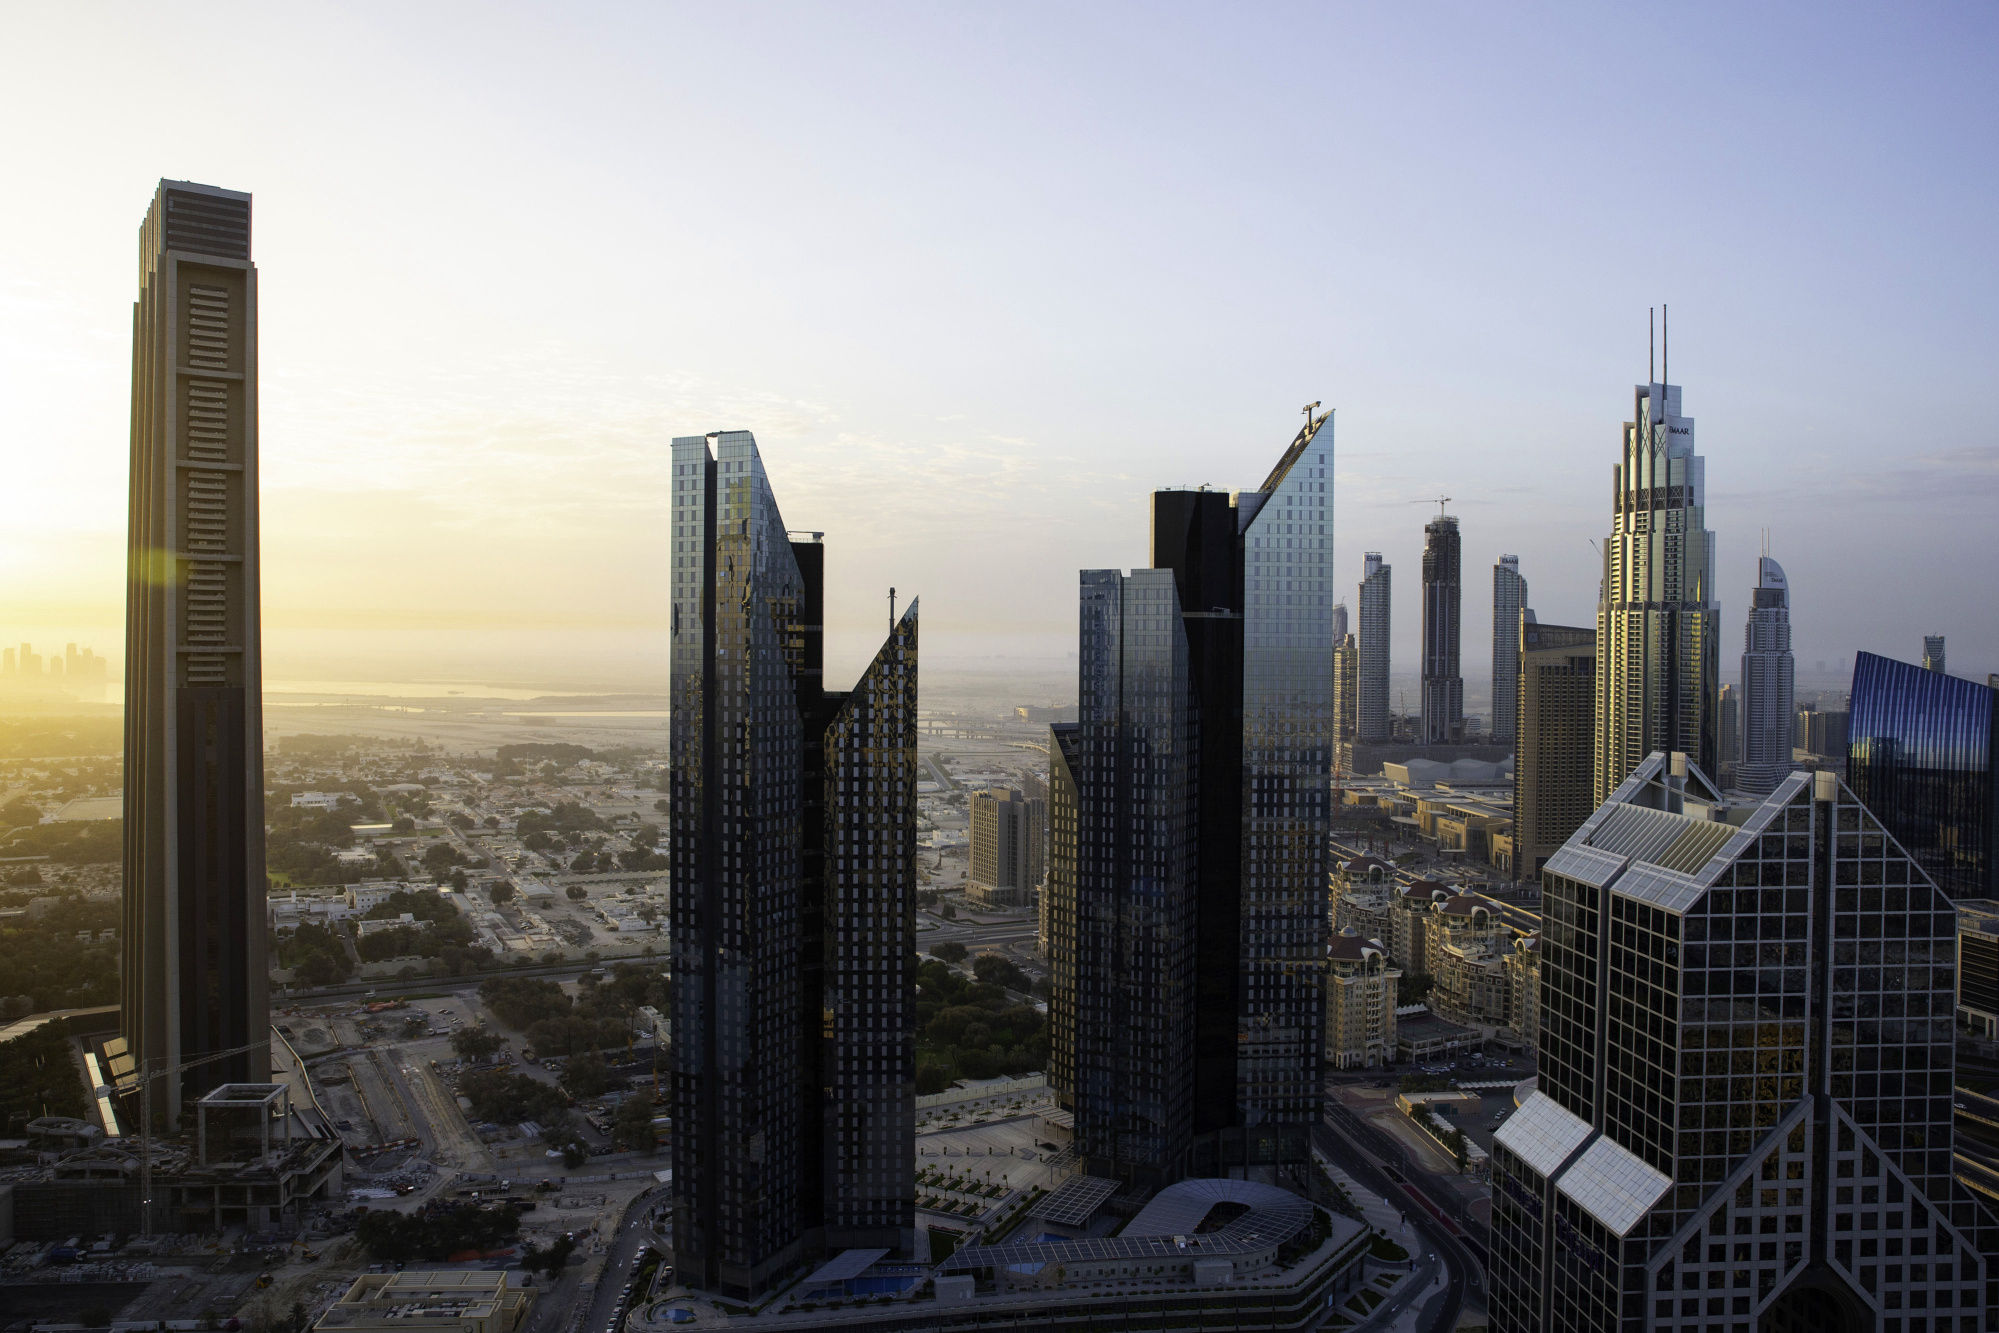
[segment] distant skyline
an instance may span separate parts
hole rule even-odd
[[[1999,445],[1987,406],[1999,282],[1985,230],[1999,194],[1999,97],[1985,71],[1999,10],[1695,6],[1658,16],[1589,6],[1357,13],[1312,7],[600,6],[579,17],[518,4],[282,10],[216,5],[148,26],[109,6],[17,7],[0,107],[17,127],[7,174],[19,207],[0,213],[0,400],[8,403],[0,509],[0,639],[86,643],[121,658],[134,220],[162,176],[252,192],[261,279],[264,605],[270,670],[403,679],[418,661],[597,654],[664,688],[670,438],[747,428],[786,481],[786,520],[828,532],[829,672],[857,674],[886,622],[888,586],[925,598],[926,660],[1065,653],[1075,642],[1077,573],[1142,551],[1153,488],[1228,482],[1289,439],[1307,401],[1337,409],[1335,585],[1352,606],[1365,549],[1415,570],[1429,496],[1452,495],[1471,569],[1516,552],[1544,621],[1590,623],[1620,427],[1644,373],[1646,308],[1673,305],[1672,369],[1709,461],[1708,522],[1717,535],[1724,664],[1736,659],[1762,529],[1785,558],[1801,681],[1862,649],[1917,662],[1924,633],[1946,633],[1958,675],[1999,670],[1999,623],[1976,576],[1999,560]],[[1411,577],[1394,614],[1396,675],[1414,674],[1421,619]],[[161,87],[158,70],[199,57],[232,77]],[[1464,636],[1487,642],[1490,607],[1468,600]]]

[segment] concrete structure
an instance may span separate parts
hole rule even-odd
[[[1793,716],[1795,709],[1794,661],[1791,649],[1788,582],[1780,565],[1767,555],[1760,557],[1758,584],[1752,592],[1742,658],[1741,751],[1734,784],[1747,795],[1767,795],[1792,767]]]
[[[851,693],[825,691],[822,678],[824,549],[816,534],[788,534],[749,432],[728,432],[673,441],[671,801],[675,1253],[683,1282],[738,1297],[756,1297],[813,1255],[871,1246],[902,1250],[913,1236],[914,1019],[908,961],[914,954],[917,612],[912,599]]]
[[[1714,539],[1704,524],[1704,460],[1695,452],[1693,419],[1681,415],[1681,388],[1666,381],[1662,379],[1635,388],[1634,420],[1624,424],[1621,460],[1613,470],[1613,523],[1603,549],[1603,573],[1597,623],[1598,668],[1593,799],[1600,805],[1649,752],[1684,752],[1703,772],[1713,774],[1718,756],[1719,610],[1713,583]]]
[[[1521,638],[1520,628],[1523,615],[1528,615],[1528,584],[1519,572],[1518,555],[1505,554],[1500,557],[1493,570],[1492,635],[1492,715],[1490,734],[1494,743],[1513,743],[1516,737]]]
[[[201,1063],[147,1084],[156,1115],[176,1124],[185,1102],[222,1083],[267,1081],[270,1067],[261,1040],[269,1029],[259,594],[257,297],[249,195],[185,182],[161,181],[140,233],[140,293],[134,312],[126,670],[122,1029],[141,1076],[247,1046],[247,1052]]]
[[[413,1270],[361,1275],[313,1326],[317,1333],[516,1333],[526,1322],[538,1292],[513,1285],[506,1271]]]
[[[1419,739],[1426,744],[1456,744],[1464,739],[1463,685],[1461,663],[1462,588],[1461,583],[1461,539],[1456,516],[1440,515],[1425,525],[1426,540],[1422,563],[1422,634],[1420,722]]]
[[[973,793],[969,801],[971,895],[994,906],[1023,906],[1042,878],[1046,827],[1046,801],[1027,797],[1014,788],[997,787]]]
[[[1073,832],[1052,844],[1050,884],[1075,904],[1061,910],[1073,941],[1051,942],[1051,1069],[1062,1104],[1073,1107],[1078,1151],[1089,1173],[1157,1189],[1192,1174],[1271,1177],[1306,1170],[1321,1101],[1324,912],[1331,778],[1332,430],[1328,412],[1308,419],[1261,485],[1232,495],[1214,490],[1163,491],[1153,495],[1152,568],[1081,573],[1080,723],[1068,762],[1079,809]]]
[[[1514,798],[1514,847],[1512,879],[1531,879],[1592,811],[1593,759],[1597,668],[1596,633],[1585,628],[1545,624],[1522,619]]]
[[[1375,1067],[1392,1062],[1395,1057],[1397,983],[1402,974],[1388,959],[1386,948],[1378,939],[1364,938],[1351,927],[1341,930],[1328,945],[1326,956],[1327,984],[1325,1057],[1329,1066],[1340,1069]]]
[[[1947,674],[1946,659],[1946,637],[1942,635],[1929,635],[1924,637],[1923,669],[1941,674]]]
[[[1389,707],[1390,640],[1392,613],[1392,567],[1383,562],[1380,552],[1366,552],[1364,558],[1364,576],[1358,592],[1359,639],[1357,723],[1357,737],[1360,742],[1378,744],[1392,740]]]
[[[1543,1000],[1537,1086],[1494,1137],[1490,1318],[1497,1333],[1596,1333],[1601,1330],[1989,1330],[1999,1292],[1989,1265],[1999,1217],[1953,1176],[1951,933],[1949,904],[1848,788],[1829,773],[1791,773],[1760,803],[1729,806],[1685,756],[1650,755],[1544,869]]]

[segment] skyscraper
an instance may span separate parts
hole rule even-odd
[[[1455,743],[1463,739],[1463,684],[1461,670],[1461,541],[1456,516],[1441,515],[1425,526],[1426,541],[1422,564],[1423,598],[1421,685],[1421,741],[1425,744]]]
[[[1742,655],[1741,756],[1735,783],[1745,793],[1763,795],[1771,791],[1792,766],[1794,717],[1794,666],[1788,610],[1789,597],[1787,580],[1779,563],[1767,555],[1760,557],[1758,586],[1753,590]]]
[[[1348,610],[1345,603],[1341,601],[1334,604],[1330,614],[1330,633],[1332,641],[1337,644],[1347,636],[1350,630]]]
[[[1739,683],[1722,684],[1718,693],[1718,741],[1717,779],[1727,788],[1733,784],[1741,752],[1741,696]]]
[[[1014,788],[997,787],[973,793],[969,799],[970,880],[989,891],[984,896],[1001,905],[1022,905],[1041,879],[1043,846],[1045,838],[1046,801],[1027,797]]]
[[[1952,1175],[1953,921],[1947,901],[1831,772],[1790,773],[1758,806],[1728,809],[1684,756],[1646,757],[1544,870],[1539,1084],[1495,1136],[1490,1324],[1505,1333],[1598,1333],[1602,1330],[1988,1330],[1999,1287],[1987,1261],[1995,1215]]]
[[[1924,637],[1923,668],[1941,674],[1947,674],[1946,659],[1946,639],[1944,635],[1932,635]]]
[[[1357,738],[1358,718],[1359,649],[1355,637],[1348,632],[1337,640],[1333,652],[1333,731],[1335,746],[1335,771],[1344,774],[1352,772],[1354,760],[1353,747]]]
[[[1863,652],[1856,659],[1847,721],[1849,780],[1855,792],[1932,880],[1952,899],[1999,897],[1999,707],[1992,687]]]
[[[914,1022],[908,961],[914,947],[917,607],[912,599],[850,694],[822,690],[824,551],[817,534],[788,534],[750,432],[675,439],[672,511],[671,799],[675,1246],[682,1277],[693,1285],[747,1299],[817,1252],[862,1246],[902,1249],[913,1226]]]
[[[1383,562],[1380,552],[1366,552],[1364,558],[1364,576],[1358,592],[1359,642],[1357,737],[1362,743],[1382,743],[1390,740],[1389,689],[1392,567]]]
[[[1715,538],[1704,526],[1704,461],[1694,450],[1694,421],[1680,414],[1681,387],[1654,381],[1635,388],[1634,420],[1624,424],[1621,462],[1613,469],[1613,526],[1605,546],[1598,621],[1599,666],[1594,795],[1599,803],[1607,799],[1636,764],[1652,751],[1685,753],[1710,775],[1717,770],[1718,610],[1711,585]]]
[[[1514,800],[1514,879],[1536,879],[1542,866],[1593,811],[1590,747],[1594,723],[1596,636],[1592,629],[1540,624],[1529,610],[1519,617],[1519,666]]]
[[[139,1073],[156,1073],[241,1047],[252,1049],[148,1082],[155,1113],[175,1124],[184,1103],[225,1082],[264,1082],[269,1077],[266,878],[264,849],[259,598],[257,301],[249,195],[185,182],[161,181],[140,233],[140,290],[134,313],[126,658],[121,1034]]]
[[[1072,737],[1057,731],[1050,792],[1056,819],[1050,866],[1051,1082],[1074,1110],[1079,1154],[1090,1171],[1157,1186],[1190,1174],[1270,1177],[1309,1162],[1310,1133],[1319,1111],[1323,1016],[1321,968],[1331,752],[1331,413],[1309,420],[1261,486],[1234,497],[1215,491],[1160,491],[1153,500],[1153,568],[1081,574],[1080,721]],[[1064,782],[1073,782],[1076,819],[1064,817]]]
[[[1493,570],[1492,653],[1492,707],[1491,740],[1498,744],[1513,744],[1516,736],[1517,694],[1521,645],[1520,628],[1521,614],[1527,605],[1529,586],[1520,574],[1518,556],[1507,554],[1500,557]]]

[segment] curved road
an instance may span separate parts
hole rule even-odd
[[[1444,1262],[1449,1277],[1445,1297],[1426,1324],[1431,1333],[1454,1328],[1469,1288],[1483,1298],[1484,1269],[1460,1240],[1450,1234],[1408,1190],[1380,1168],[1379,1162],[1391,1163],[1406,1180],[1415,1176],[1401,1147],[1336,1103],[1330,1103],[1327,1118],[1314,1129],[1317,1146],[1364,1185],[1402,1210]]]

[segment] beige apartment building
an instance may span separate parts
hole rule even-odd
[[[1384,1066],[1395,1059],[1397,983],[1403,973],[1391,963],[1380,940],[1364,938],[1349,927],[1336,934],[1327,949],[1325,1054],[1328,1065],[1340,1069]]]

